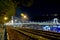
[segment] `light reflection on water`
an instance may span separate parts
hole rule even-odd
[[[60,33],[60,26],[59,25],[57,26],[45,26],[44,25],[43,30],[47,31],[51,31]]]

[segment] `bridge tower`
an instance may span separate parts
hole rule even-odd
[[[53,21],[54,24],[58,24],[58,18],[54,18]]]

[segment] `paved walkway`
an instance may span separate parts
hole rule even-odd
[[[0,28],[0,40],[4,40],[4,31],[6,31],[2,28]]]

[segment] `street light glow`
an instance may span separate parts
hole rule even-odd
[[[22,20],[23,19],[28,19],[27,14],[21,13]]]
[[[27,16],[26,15],[22,17],[24,17],[26,20]]]
[[[21,16],[24,16],[26,14],[22,13],[21,12]]]
[[[4,16],[4,20],[7,20],[9,18],[5,17]]]

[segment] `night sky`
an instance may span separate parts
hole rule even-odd
[[[30,20],[35,21],[44,21],[51,20],[55,17],[59,18],[60,20],[59,15],[60,17],[60,6],[59,1],[51,1],[47,0],[49,1],[41,0],[34,0],[32,5],[29,7],[23,6],[20,8],[17,7],[16,11],[17,9],[17,15],[18,15],[22,12],[27,12],[25,13],[29,16]],[[57,14],[57,16],[54,16],[54,14]]]

